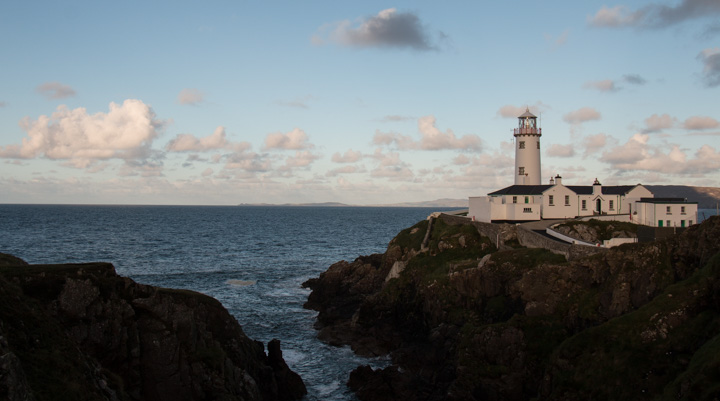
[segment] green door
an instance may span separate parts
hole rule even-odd
[[[663,227],[663,220],[658,220],[658,227]]]

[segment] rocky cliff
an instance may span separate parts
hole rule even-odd
[[[0,399],[19,400],[288,400],[301,398],[306,392],[301,378],[289,369],[282,358],[279,341],[271,341],[266,355],[263,344],[247,337],[236,320],[213,298],[190,291],[166,289],[143,285],[117,275],[112,264],[102,263],[50,265],[28,265],[18,258],[0,253]]]
[[[347,344],[362,355],[391,354],[392,366],[375,370],[365,365],[352,372],[348,383],[362,400],[666,400],[718,400],[720,392],[720,217],[711,219],[672,238],[653,243],[624,245],[601,253],[571,260],[543,249],[503,246],[496,248],[496,238],[483,237],[475,226],[441,216],[428,232],[427,220],[401,232],[389,245],[385,253],[334,264],[318,278],[305,283],[313,290],[305,306],[319,311],[316,325],[321,339],[333,344]]]

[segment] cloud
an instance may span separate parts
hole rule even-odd
[[[662,28],[694,19],[705,18],[720,14],[720,3],[716,0],[683,0],[675,7],[657,4],[651,4],[634,11],[624,6],[617,6],[610,8],[604,6],[593,16],[588,17],[588,24],[599,27],[628,27],[651,28]]]
[[[698,58],[704,65],[702,74],[704,82],[707,87],[715,87],[720,85],[720,48],[708,48],[699,53]]]
[[[643,77],[638,74],[625,74],[627,75],[623,75],[623,80],[628,83],[638,85],[643,85],[647,82]]]
[[[166,150],[173,152],[196,152],[220,149],[227,149],[235,151],[243,151],[250,148],[250,144],[246,142],[236,143],[229,142],[226,137],[225,128],[219,125],[211,135],[203,138],[198,138],[190,134],[179,134],[166,145]]]
[[[593,16],[588,18],[588,23],[591,25],[601,27],[618,27],[634,25],[641,17],[638,13],[629,11],[627,7],[623,6],[616,6],[611,8],[604,6]]]
[[[58,82],[48,82],[40,85],[36,88],[36,92],[44,96],[48,99],[59,99],[71,97],[76,95],[76,92],[70,86],[62,84]]]
[[[307,167],[313,163],[313,162],[321,157],[308,151],[297,151],[294,156],[291,156],[286,159],[285,167],[284,165],[280,170],[286,170],[294,168],[298,168]]]
[[[563,116],[563,120],[568,123],[573,124],[580,124],[588,121],[599,120],[601,119],[601,114],[593,108],[587,107],[582,108],[568,113]]]
[[[358,166],[350,165],[345,166],[330,170],[324,174],[328,177],[334,177],[343,174],[352,174],[364,172],[366,171]]]
[[[504,118],[516,118],[523,114],[526,110],[526,107],[519,107],[511,105],[505,105],[500,108],[496,114]]]
[[[338,152],[333,155],[331,160],[336,163],[354,163],[362,159],[363,156],[361,152],[350,149],[342,155]]]
[[[272,163],[263,155],[258,154],[254,152],[237,152],[225,156],[226,162],[223,169],[228,170],[239,170],[250,173],[257,173],[270,171],[272,167]]]
[[[159,177],[163,176],[163,164],[161,161],[151,160],[126,160],[125,163],[118,173],[119,176],[124,177],[138,176],[143,177]]]
[[[650,133],[659,132],[663,130],[671,128],[675,125],[676,119],[667,114],[660,115],[654,114],[646,119],[645,118],[646,129],[643,130],[644,133]]]
[[[309,108],[308,101],[314,98],[311,96],[304,96],[306,97],[296,99],[288,101],[284,100],[280,100],[276,101],[276,104],[286,107],[294,108],[307,109]]]
[[[50,116],[43,115],[34,120],[27,117],[20,121],[21,128],[27,132],[28,137],[23,139],[21,145],[11,145],[0,148],[0,157],[13,158],[34,158],[40,156],[54,160],[69,160],[75,167],[87,167],[93,160],[122,159],[140,159],[149,157],[151,144],[164,126],[164,122],[157,119],[152,109],[140,100],[128,99],[121,105],[110,103],[108,113],[88,114],[85,108],[69,109],[65,106],[61,106]]]
[[[7,105],[8,104],[4,101],[0,101],[0,108],[6,107]]]
[[[556,37],[550,34],[544,34],[544,36],[545,40],[549,42],[552,46],[554,50],[555,49],[566,44],[569,34],[569,30],[566,30]]]
[[[708,145],[704,145],[696,151],[693,158],[689,157],[686,151],[682,149],[677,145],[672,145],[669,151],[665,152],[661,148],[651,146],[648,141],[649,136],[645,134],[636,134],[624,144],[604,152],[600,160],[610,164],[613,168],[623,171],[644,171],[685,176],[699,177],[709,173],[715,173],[720,171],[720,152]]]
[[[614,80],[607,79],[605,80],[595,81],[591,81],[587,82],[582,86],[585,88],[594,89],[598,90],[602,92],[614,92],[620,89],[616,87]]]
[[[600,133],[601,134],[592,135],[585,137],[583,141],[583,145],[585,149],[584,154],[585,157],[602,149],[608,143],[608,139],[607,135]]]
[[[396,115],[387,115],[380,119],[381,122],[399,122],[411,120],[415,119],[413,117]]]
[[[443,133],[436,126],[436,119],[432,116],[428,116],[418,119],[418,127],[422,137],[420,141],[420,148],[424,150],[458,149],[473,150],[480,150],[482,147],[482,141],[477,135],[465,135],[458,139],[450,129]]]
[[[701,130],[712,129],[720,127],[720,122],[710,117],[700,116],[695,116],[687,118],[683,124],[684,129],[695,130]]]
[[[378,145],[384,145],[391,146],[394,142],[398,149],[405,150],[441,150],[452,149],[475,150],[481,150],[482,146],[482,141],[477,135],[466,135],[458,138],[450,129],[443,133],[436,126],[436,119],[432,116],[426,116],[418,119],[418,129],[421,136],[420,140],[413,140],[411,137],[395,133],[383,133],[378,130],[373,138],[373,144]]]
[[[546,151],[546,155],[553,157],[571,157],[575,155],[575,151],[573,145],[569,145],[553,144]]]
[[[516,118],[524,113],[529,109],[533,114],[537,115],[548,109],[548,107],[541,102],[537,102],[531,107],[528,105],[519,107],[512,105],[506,105],[499,108],[496,114],[497,115],[503,118]]]
[[[314,147],[312,144],[308,143],[308,138],[305,132],[300,129],[296,128],[286,134],[280,133],[273,133],[266,135],[264,150],[274,149],[295,150],[309,149]]]
[[[214,170],[213,169],[208,167],[208,168],[204,170],[201,174],[202,177],[207,177],[211,176],[214,172]]]
[[[408,12],[398,12],[394,7],[379,12],[378,14],[359,21],[359,25],[353,27],[353,23],[347,20],[327,25],[321,28],[319,33],[312,37],[312,41],[317,44],[323,44],[327,42],[331,42],[350,47],[371,47],[408,48],[421,51],[438,50],[437,46],[432,43],[428,37],[430,36],[416,14]],[[326,33],[327,29],[331,32]]]
[[[178,95],[177,100],[181,105],[191,105],[195,106],[204,101],[204,95],[197,89],[191,88],[187,88],[182,90]]]

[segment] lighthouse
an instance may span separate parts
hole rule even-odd
[[[525,113],[518,117],[518,128],[514,128],[515,146],[515,185],[541,185],[541,179],[540,145],[541,129],[537,125],[537,117],[531,113],[528,107]]]

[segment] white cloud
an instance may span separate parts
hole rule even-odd
[[[177,100],[180,104],[185,105],[197,105],[204,101],[204,94],[197,89],[193,88],[187,88],[182,90],[178,95]]]
[[[354,163],[362,159],[363,156],[361,152],[357,151],[352,151],[354,150],[350,149],[341,155],[338,151],[333,155],[331,160],[336,163]]]
[[[463,154],[460,154],[455,157],[452,162],[456,165],[465,165],[470,164],[470,158]]]
[[[712,129],[720,127],[720,122],[710,117],[702,116],[693,116],[686,119],[683,125],[684,129],[695,130],[701,130]]]
[[[110,102],[108,114],[100,112],[89,115],[84,107],[71,110],[64,106],[59,106],[51,116],[42,115],[36,121],[26,117],[19,122],[21,127],[29,136],[23,139],[21,145],[11,145],[0,148],[0,157],[13,158],[33,158],[41,156],[55,160],[69,160],[72,166],[87,167],[94,160],[121,159],[141,159],[149,156],[152,143],[165,123],[157,119],[151,108],[139,100],[127,99],[120,105]]]
[[[225,128],[219,125],[211,135],[203,138],[197,138],[190,134],[179,134],[165,146],[167,150],[173,152],[185,152],[189,151],[196,152],[220,149],[227,149],[235,151],[242,151],[250,149],[250,144],[246,142],[236,143],[229,142],[226,137]]]
[[[615,27],[630,26],[637,23],[641,16],[636,12],[631,12],[626,6],[616,6],[611,8],[604,6],[593,16],[587,18],[590,25],[602,27]]]
[[[373,138],[373,144],[378,145],[392,145],[394,142],[398,149],[405,150],[443,150],[447,149],[480,150],[482,147],[482,140],[476,135],[465,135],[459,138],[450,130],[443,132],[436,127],[436,120],[434,116],[426,116],[418,119],[418,128],[421,138],[417,141],[408,136],[395,133],[384,133],[377,131]]]
[[[573,124],[579,124],[590,121],[597,120],[601,120],[601,114],[593,108],[587,107],[582,108],[568,113],[563,116],[563,120],[568,123]]]
[[[614,92],[620,89],[616,87],[614,80],[607,79],[605,80],[595,81],[591,81],[587,82],[582,86],[585,88],[596,89],[602,92]]]
[[[347,165],[345,166],[330,170],[325,174],[328,177],[334,177],[343,174],[353,174],[362,172],[366,171],[364,169],[357,166],[351,165]]]
[[[504,118],[516,118],[523,114],[526,110],[526,107],[519,107],[511,105],[505,105],[500,108],[496,114]]]
[[[272,163],[263,155],[252,152],[237,152],[223,157],[227,160],[224,166],[224,170],[240,170],[251,174],[270,171],[272,167]]]
[[[696,151],[693,158],[689,157],[686,150],[681,149],[678,145],[670,144],[670,151],[664,151],[661,147],[649,145],[649,136],[645,134],[636,134],[624,144],[604,152],[600,160],[609,164],[615,169],[622,171],[643,171],[693,177],[699,176],[720,171],[720,152],[708,145],[704,145]]]
[[[600,133],[601,134],[592,135],[585,137],[583,141],[583,145],[585,149],[584,154],[586,156],[590,154],[594,153],[602,149],[608,143],[608,139],[607,135]]]
[[[667,114],[660,115],[654,114],[646,119],[645,118],[646,129],[642,132],[649,133],[660,132],[660,131],[671,128],[675,125],[676,119]]]
[[[202,177],[207,177],[211,176],[214,172],[214,170],[213,169],[208,167],[208,168],[205,169],[201,174]]]
[[[297,151],[294,156],[287,157],[285,165],[282,169],[287,169],[307,167],[311,165],[315,161],[321,157],[308,151]]]
[[[296,128],[286,134],[280,133],[271,133],[266,136],[264,149],[300,150],[313,148],[314,146],[308,142],[308,138],[305,132],[300,129]]]
[[[40,85],[36,88],[36,92],[41,94],[49,99],[59,99],[71,97],[76,95],[76,91],[69,86],[58,82],[48,82]]]
[[[398,12],[393,7],[379,12],[377,15],[359,21],[359,24],[355,26],[351,21],[346,20],[324,26],[311,40],[316,44],[323,44],[327,42],[333,42],[344,46],[355,47],[375,47],[408,48],[424,51],[439,49],[428,39],[429,35],[417,15],[409,12]],[[441,38],[445,36],[440,34]]]
[[[473,150],[480,150],[482,146],[482,141],[477,135],[465,135],[458,139],[450,129],[443,133],[436,126],[436,119],[432,116],[428,116],[418,119],[418,127],[422,137],[420,141],[420,148],[424,150],[458,149]]]
[[[571,157],[575,155],[575,151],[573,145],[569,145],[553,144],[546,151],[546,155],[553,157]]]

